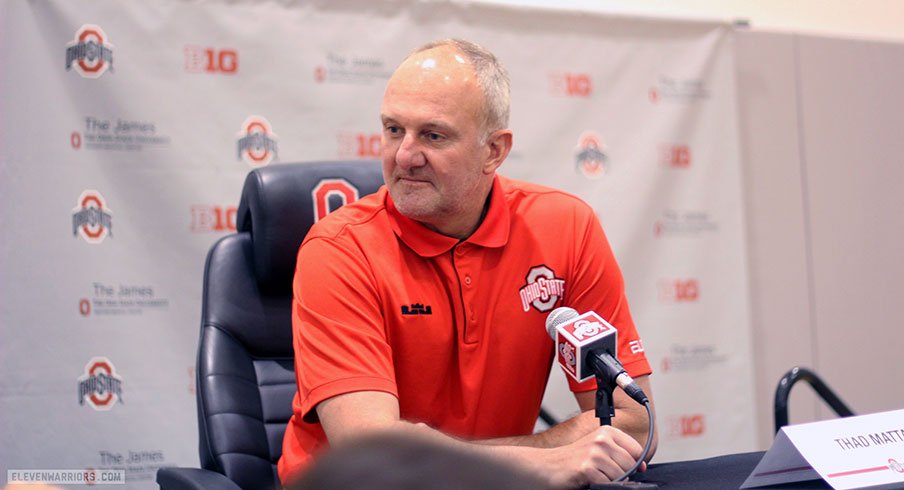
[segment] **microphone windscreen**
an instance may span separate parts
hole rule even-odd
[[[555,309],[549,314],[546,320],[546,329],[549,336],[555,341],[557,337],[556,330],[558,326],[571,320],[580,315],[575,309],[563,306]]]

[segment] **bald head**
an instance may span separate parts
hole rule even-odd
[[[444,39],[430,42],[414,50],[402,63],[400,68],[408,62],[430,54],[441,53],[448,53],[452,60],[460,64],[470,65],[474,79],[482,95],[480,120],[481,124],[481,133],[484,139],[491,132],[508,127],[510,110],[510,85],[508,73],[500,61],[490,52],[476,43],[458,39]]]

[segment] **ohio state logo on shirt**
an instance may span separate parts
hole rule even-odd
[[[555,305],[564,295],[565,287],[565,283],[564,279],[556,277],[554,271],[550,268],[544,265],[539,265],[531,268],[526,277],[526,283],[519,291],[520,297],[524,311],[528,312],[531,306],[540,312],[546,312],[552,309]]]

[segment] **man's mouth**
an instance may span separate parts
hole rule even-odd
[[[397,179],[401,182],[412,184],[430,184],[431,182],[427,179],[412,177],[402,176]]]

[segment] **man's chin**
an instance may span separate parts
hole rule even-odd
[[[413,199],[409,196],[404,196],[400,199],[392,198],[396,208],[404,217],[419,221],[428,221],[434,214],[432,210],[434,206],[426,200],[420,199]]]

